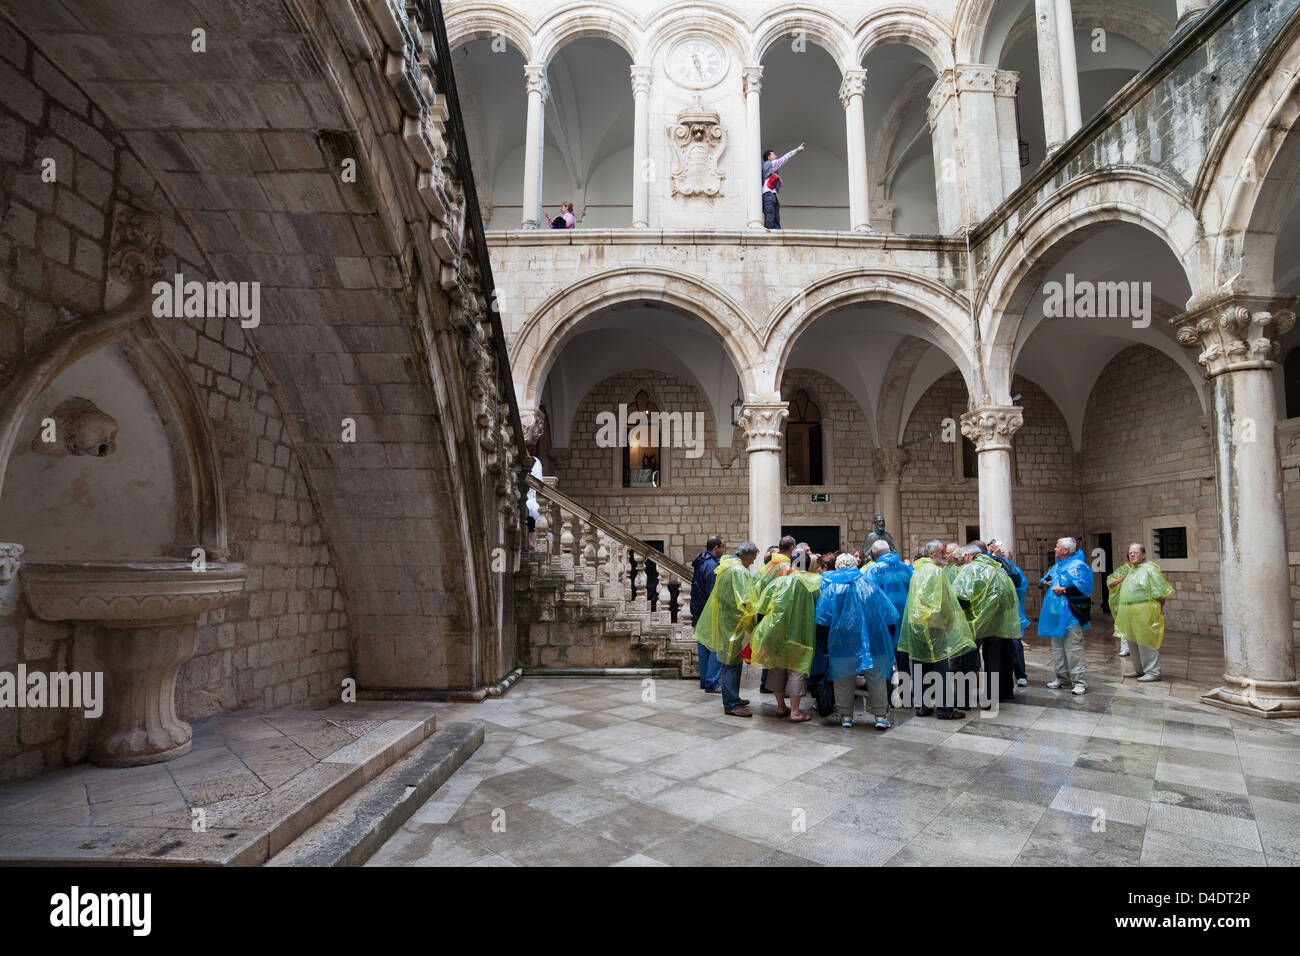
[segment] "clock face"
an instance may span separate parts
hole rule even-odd
[[[675,81],[683,86],[699,89],[714,85],[722,78],[726,71],[725,57],[719,48],[706,39],[691,37],[678,42],[673,48],[668,59],[668,71]]]

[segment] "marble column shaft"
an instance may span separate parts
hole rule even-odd
[[[634,163],[632,223],[634,228],[648,228],[648,198],[651,168],[648,162],[648,96],[651,79],[651,68],[647,66],[632,66],[630,70],[634,97],[634,136],[633,153]]]
[[[749,480],[750,538],[761,549],[778,542],[781,536],[782,519],[781,496],[782,485],[781,462],[784,423],[789,413],[788,402],[751,402],[743,406],[740,425],[747,438]]]
[[[527,99],[527,123],[524,154],[524,172],[521,227],[526,228],[540,228],[543,219],[541,207],[542,193],[545,105],[549,93],[544,64],[527,64],[525,68]]]
[[[746,111],[746,140],[748,152],[745,168],[750,171],[746,178],[747,198],[747,228],[763,229],[762,198],[762,158],[760,97],[763,68],[759,66],[745,66],[742,72]]]

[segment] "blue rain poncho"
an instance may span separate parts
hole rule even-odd
[[[1019,611],[1019,623],[1020,635],[1023,636],[1024,630],[1031,623],[1026,613],[1026,600],[1028,585],[1028,578],[1020,568],[1008,559],[1006,559],[1019,574],[1020,584],[1015,587]]]
[[[750,664],[757,667],[784,669],[804,675],[809,674],[815,647],[815,608],[821,581],[816,573],[796,572],[775,577],[763,591],[756,610],[762,619],[754,631]]]
[[[868,670],[888,676],[893,666],[894,640],[890,634],[890,625],[897,623],[897,613],[882,591],[861,575],[857,568],[843,568],[821,575],[821,593],[816,606],[816,623],[829,629],[825,671],[828,679],[835,680]]]
[[[1084,559],[1080,550],[1057,562],[1040,581],[1049,587],[1044,597],[1036,632],[1041,637],[1063,640],[1069,628],[1081,624],[1071,611],[1066,594],[1057,594],[1051,588],[1055,586],[1074,587],[1084,596],[1091,596],[1094,584],[1093,572]],[[1082,623],[1082,629],[1090,629],[1090,623]]]
[[[731,665],[737,662],[752,633],[756,619],[757,594],[754,580],[736,555],[724,555],[717,568],[715,584],[696,625],[695,636],[697,641],[715,653],[723,665]]]

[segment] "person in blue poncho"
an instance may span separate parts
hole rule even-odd
[[[870,563],[862,568],[861,573],[880,589],[898,613],[900,622],[907,602],[909,587],[913,572],[912,568],[902,562],[900,555],[893,551],[885,540],[876,540],[869,549]],[[905,673],[910,672],[910,660],[904,652],[896,651],[895,662],[898,669]],[[898,625],[893,625],[890,630],[897,648]]]
[[[888,679],[892,671],[896,639],[891,633],[891,626],[897,623],[899,616],[885,594],[861,574],[852,555],[844,553],[837,558],[835,570],[824,573],[815,612],[819,643],[825,640],[825,651],[818,654],[814,664],[814,673],[823,672],[833,682],[836,711],[842,727],[853,727],[855,679],[858,672],[865,672],[869,699],[878,729],[889,729],[889,696]]]
[[[1058,540],[1055,547],[1056,562],[1040,582],[1047,586],[1036,631],[1040,636],[1051,639],[1055,679],[1045,685],[1050,689],[1059,689],[1072,684],[1072,694],[1080,696],[1086,693],[1086,667],[1084,653],[1083,631],[1090,628],[1090,599],[1094,584],[1093,572],[1084,559],[1075,539],[1067,537]]]
[[[1014,562],[1012,555],[998,539],[990,539],[987,545],[989,554],[1001,564],[1011,579],[1015,588],[1019,606],[1019,637],[1012,642],[1012,656],[1017,686],[1028,686],[1024,653],[1023,634],[1030,621],[1025,612],[1028,578]]]

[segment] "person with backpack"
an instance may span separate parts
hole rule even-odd
[[[690,609],[692,621],[697,623],[716,581],[716,571],[721,557],[725,550],[725,543],[722,536],[715,534],[708,538],[704,551],[697,555],[692,564],[693,572],[691,588]],[[702,643],[697,642],[701,689],[708,693],[721,693],[721,662],[713,652]]]
[[[1055,679],[1047,683],[1047,688],[1057,690],[1070,684],[1074,696],[1083,696],[1087,692],[1083,631],[1090,628],[1091,598],[1094,583],[1092,570],[1084,559],[1074,538],[1065,537],[1058,540],[1055,547],[1056,562],[1040,582],[1048,588],[1041,607],[1037,630],[1038,634],[1051,640]]]

